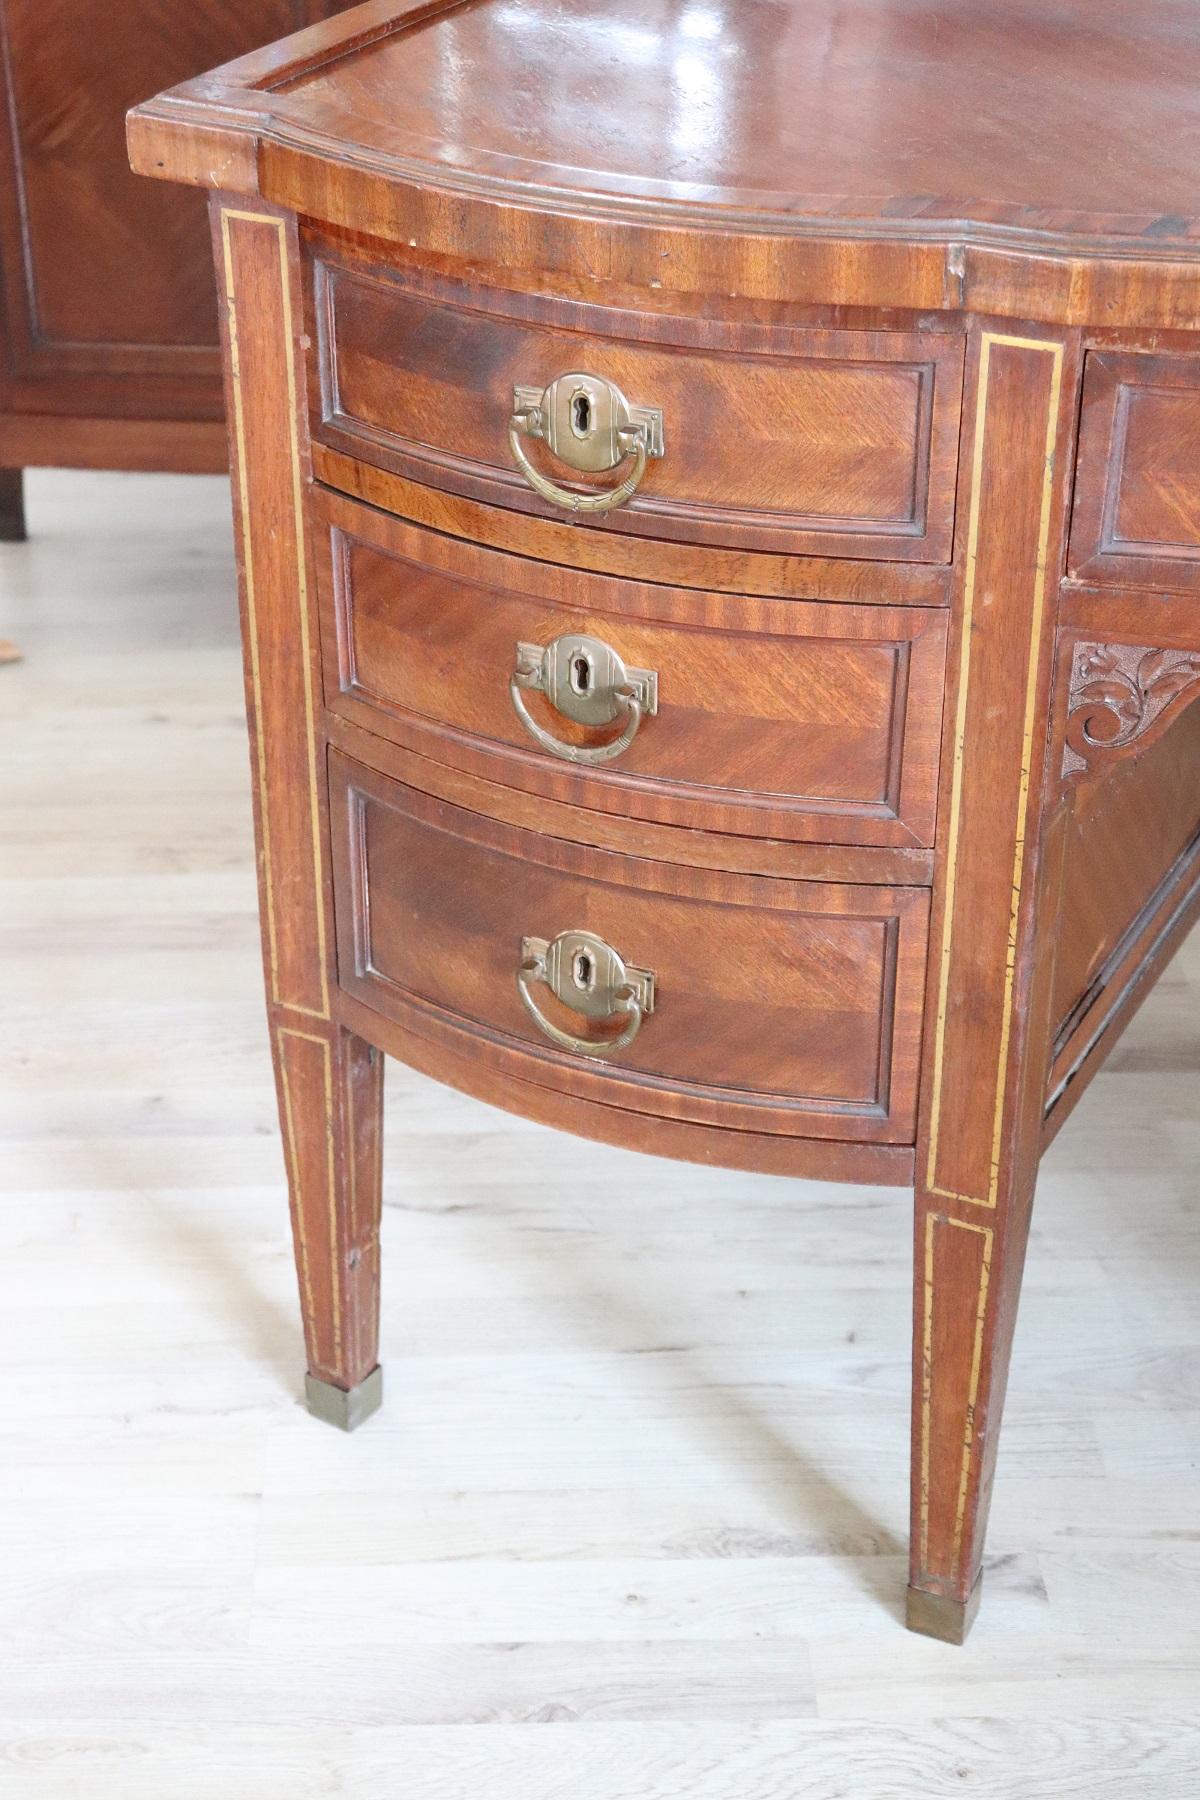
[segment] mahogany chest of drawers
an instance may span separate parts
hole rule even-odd
[[[1138,11],[1070,0],[1045,18],[1020,1],[723,6],[702,0],[376,0],[136,110],[129,129],[135,168],[211,189],[231,428],[268,1001],[287,1156],[313,1410],[348,1427],[376,1406],[382,1051],[505,1106],[579,1133],[683,1158],[797,1175],[913,1184],[916,1198],[911,1625],[961,1640],[977,1600],[987,1506],[1038,1156],[1197,911],[1200,879],[1200,560],[1200,172],[1178,158],[1200,123],[1200,10],[1156,0]]]

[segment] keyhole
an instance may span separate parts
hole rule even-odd
[[[590,991],[595,979],[595,967],[592,957],[587,951],[581,950],[576,953],[573,964],[573,977],[576,987],[582,991]]]
[[[577,436],[586,437],[591,429],[591,397],[585,392],[578,392],[572,398],[572,426]]]
[[[582,696],[588,694],[591,683],[591,666],[590,659],[585,655],[581,654],[572,659],[571,670],[571,686],[576,693]]]

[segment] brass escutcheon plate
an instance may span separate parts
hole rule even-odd
[[[514,386],[514,415],[523,415],[530,421],[525,427],[527,435],[541,438],[556,457],[571,468],[586,474],[614,469],[629,453],[628,438],[621,438],[632,427],[639,427],[644,434],[647,457],[654,458],[664,455],[663,415],[661,409],[632,406],[614,383],[578,370],[557,376],[544,390],[528,385]]]
[[[622,1003],[631,995],[644,1014],[654,1011],[655,978],[652,972],[628,966],[612,947],[591,931],[578,929],[564,931],[551,941],[528,937],[523,939],[521,949],[522,964],[536,965],[538,976],[564,1006],[588,1019],[609,1020],[626,1010]]]
[[[573,633],[562,635],[545,646],[523,642],[517,644],[518,681],[523,689],[542,693],[561,715],[583,726],[601,726],[613,722],[626,711],[621,690],[631,691],[645,717],[658,713],[658,679],[655,671],[627,667],[617,652],[604,641],[586,634]]]

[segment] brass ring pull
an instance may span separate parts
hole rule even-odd
[[[543,1014],[530,991],[529,978],[539,978],[540,970],[535,961],[523,965],[518,974],[519,991],[526,1008],[542,1032],[557,1046],[571,1052],[597,1058],[605,1058],[628,1047],[637,1035],[642,1022],[642,1009],[629,990],[619,997],[614,1010],[622,1010],[628,1015],[628,1022],[619,1035],[610,1039],[591,1039],[577,1036],[561,1029]]]
[[[624,442],[623,455],[634,454],[635,462],[632,471],[616,486],[589,494],[584,494],[561,487],[535,469],[525,453],[521,440],[522,433],[531,436],[541,435],[530,427],[537,417],[534,413],[514,413],[509,425],[509,442],[515,461],[528,484],[544,498],[573,512],[595,513],[610,510],[621,505],[633,495],[644,474],[648,452],[645,436],[639,427],[631,427],[618,434]]]
[[[645,716],[657,713],[657,674],[653,671],[627,668],[618,653],[605,642],[584,634],[565,634],[546,646],[518,643],[516,665],[509,683],[510,700],[525,730],[544,749],[560,759],[577,764],[596,765],[615,759],[630,747]],[[581,726],[600,727],[624,719],[619,735],[600,745],[584,746],[564,742],[535,721],[524,700],[527,692],[541,692],[557,711]]]
[[[522,939],[516,981],[522,1003],[543,1034],[557,1047],[573,1053],[603,1060],[629,1047],[639,1033],[644,1017],[654,1009],[655,977],[651,972],[626,966],[620,956],[605,941],[589,931],[573,930],[561,933],[552,941],[530,937]],[[530,988],[533,982],[543,982],[563,1005],[587,1018],[602,1021],[625,1020],[620,1033],[610,1037],[583,1037],[560,1028],[542,1012]]]
[[[521,474],[535,492],[552,503],[574,513],[598,513],[616,508],[630,499],[642,481],[648,458],[661,456],[664,451],[661,410],[631,406],[614,383],[579,371],[558,376],[543,391],[521,385],[514,388],[513,411],[508,425],[509,448]],[[585,474],[615,469],[632,456],[634,464],[616,485],[586,494],[563,487],[539,472],[529,460],[523,442],[525,438],[544,440],[549,450],[570,468]]]
[[[540,746],[559,758],[578,764],[599,764],[613,759],[628,749],[637,733],[642,717],[642,709],[632,689],[627,687],[616,690],[613,697],[628,713],[627,723],[619,735],[604,745],[592,747],[572,745],[557,739],[534,720],[525,705],[519,673],[515,672],[509,684],[512,703],[524,727]]]

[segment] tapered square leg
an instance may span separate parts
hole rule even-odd
[[[913,1630],[961,1644],[978,1608],[983,1547],[1040,1147],[1050,1040],[1050,1010],[1066,814],[1058,783],[1063,739],[1045,730],[1053,678],[1056,594],[1048,571],[1059,566],[1065,531],[1073,347],[1063,342],[980,327],[972,337],[963,485],[968,545],[956,595],[942,767],[918,1145],[915,1223],[911,1534],[908,1622]]]
[[[273,1035],[295,1254],[305,1335],[310,1410],[349,1429],[378,1405],[381,1391],[378,1351],[383,1057],[359,1038],[340,1029],[325,1030],[310,1021],[276,1021]],[[336,1402],[323,1389],[344,1396]]]
[[[378,1334],[383,1056],[340,1024],[332,910],[332,881],[316,606],[309,571],[304,486],[307,451],[305,415],[296,372],[303,362],[303,312],[295,221],[263,204],[229,204],[213,199],[229,419],[265,979],[306,1348],[309,1404],[316,1413],[349,1429],[379,1404]]]

